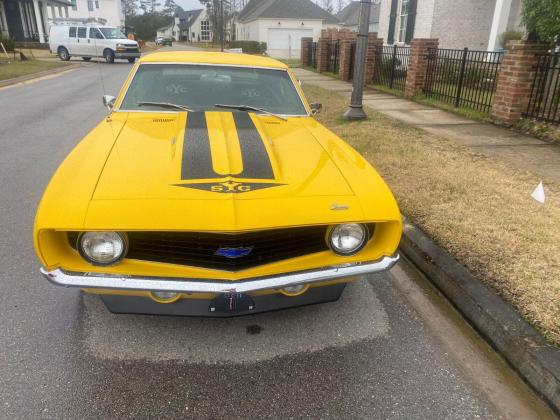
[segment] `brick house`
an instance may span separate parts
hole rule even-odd
[[[521,16],[522,0],[381,0],[379,23],[379,36],[384,38],[388,44],[409,44],[413,38],[437,38],[441,48],[462,48],[467,47],[471,49],[494,51],[502,47],[499,42],[499,36],[507,30],[517,30],[522,31]]]

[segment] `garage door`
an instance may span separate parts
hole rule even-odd
[[[267,46],[268,54],[273,57],[282,58],[297,58],[300,56],[301,42],[301,37],[313,37],[313,29],[299,29],[277,28],[268,28],[268,37]]]

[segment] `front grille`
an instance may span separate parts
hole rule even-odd
[[[315,226],[299,228],[279,229],[255,232],[232,234],[186,232],[128,232],[128,250],[126,258],[140,260],[186,265],[230,271],[235,271],[322,251],[329,249],[325,239],[327,226]],[[221,248],[242,248],[251,248],[251,252],[247,256],[232,258],[216,255],[217,250]]]

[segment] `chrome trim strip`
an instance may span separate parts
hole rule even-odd
[[[52,284],[68,287],[150,291],[165,291],[187,293],[223,293],[235,291],[243,293],[319,282],[385,271],[389,269],[398,262],[400,255],[396,254],[390,257],[386,256],[376,261],[328,267],[313,270],[289,273],[276,276],[254,278],[240,281],[232,281],[184,278],[147,277],[116,275],[93,273],[73,273],[58,269],[48,272],[43,267],[39,270]]]

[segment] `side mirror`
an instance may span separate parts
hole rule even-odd
[[[102,102],[103,100],[103,104],[108,110],[112,110],[116,100],[116,97],[109,95],[103,95]]]
[[[319,113],[322,109],[322,104],[320,103],[315,103],[315,102],[310,104],[311,110],[312,115],[315,115]]]

